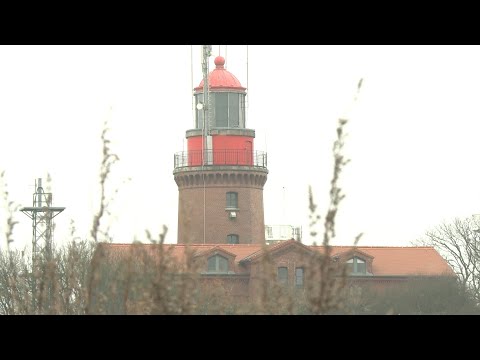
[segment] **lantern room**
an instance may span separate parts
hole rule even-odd
[[[245,102],[246,90],[235,76],[225,69],[225,59],[220,56],[216,56],[214,63],[216,67],[209,75],[209,104],[207,104],[209,111],[209,128],[245,128]],[[194,89],[196,114],[195,119],[195,124],[197,129],[202,129],[204,124],[204,81],[202,80],[199,86]]]
[[[208,75],[207,86],[208,84],[207,96],[205,96],[205,76],[198,86],[193,89],[195,101],[195,128],[186,131],[188,151],[175,154],[175,169],[189,167],[219,165],[252,166],[266,168],[267,164],[266,153],[254,150],[255,130],[246,128],[246,89],[234,75],[225,69],[225,59],[221,56],[217,56],[214,61],[215,67]]]

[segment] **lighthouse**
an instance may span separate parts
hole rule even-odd
[[[199,85],[192,90],[195,101],[195,128],[186,130],[187,151],[175,153],[173,175],[179,191],[178,216],[178,234],[177,243],[182,244],[265,244],[265,233],[263,199],[263,188],[267,178],[267,154],[262,151],[257,151],[254,146],[255,130],[247,128],[245,107],[247,90],[234,75],[225,68],[225,59],[218,55],[214,60],[215,69],[209,71],[210,46],[206,45],[202,47],[202,64],[203,78]]]

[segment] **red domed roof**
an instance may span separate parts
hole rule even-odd
[[[209,84],[210,90],[223,89],[227,89],[244,91],[246,90],[235,76],[224,68],[225,60],[222,56],[217,56],[214,61],[216,68],[210,72],[209,77]],[[204,83],[203,78],[198,87],[193,89],[197,92],[203,92],[203,87]]]

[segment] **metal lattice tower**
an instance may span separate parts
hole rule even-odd
[[[42,179],[40,178],[35,182],[36,191],[33,195],[33,207],[24,207],[20,210],[32,220],[32,228],[33,232],[32,243],[32,262],[35,263],[39,256],[44,255],[47,260],[51,259],[53,242],[53,218],[65,209],[65,207],[52,207],[52,193],[45,193],[42,187]]]

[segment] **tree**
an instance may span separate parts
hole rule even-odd
[[[416,242],[417,245],[426,245],[435,247],[440,254],[446,259],[455,272],[462,287],[468,291],[476,303],[480,305],[480,224],[472,218],[466,218],[464,219],[456,218],[451,222],[445,222],[426,232],[425,238],[421,239]]]

